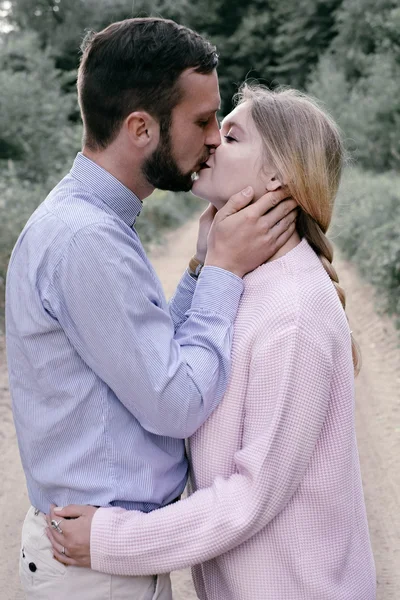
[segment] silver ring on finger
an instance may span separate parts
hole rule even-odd
[[[62,555],[66,556],[66,553],[65,548],[66,547],[62,546],[61,553]]]
[[[63,532],[60,526],[59,525],[63,519],[61,519],[58,521],[54,520],[51,520],[51,524],[52,528],[56,530],[58,533],[62,534]]]

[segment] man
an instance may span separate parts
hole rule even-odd
[[[232,328],[243,286],[241,278],[275,253],[294,231],[294,201],[285,201],[266,214],[285,194],[268,195],[251,205],[252,190],[237,193],[215,217],[210,209],[202,219],[197,256],[182,279],[169,306],[134,228],[143,200],[155,189],[190,190],[193,178],[221,141],[216,116],[219,105],[216,49],[197,34],[173,22],[160,19],[131,19],[111,26],[86,40],[78,77],[78,94],[84,126],[83,148],[69,173],[55,188],[28,221],[12,253],[7,280],[6,313],[10,385],[16,429],[32,507],[25,518],[20,559],[21,579],[28,599],[171,598],[169,575],[132,578],[110,576],[81,568],[66,568],[53,559],[51,545],[44,533],[50,504],[76,503],[150,511],[177,500],[186,485],[187,467],[183,443],[207,418],[223,396],[229,376]]]

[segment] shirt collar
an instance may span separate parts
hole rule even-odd
[[[122,219],[126,223],[131,227],[133,226],[142,209],[142,203],[136,195],[111,174],[90,159],[79,152],[76,157],[70,172],[71,176],[92,189],[94,193]]]

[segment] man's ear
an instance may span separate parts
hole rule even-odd
[[[275,191],[281,187],[282,187],[282,183],[279,177],[277,176],[271,176],[268,180],[266,184],[266,190],[269,191]]]
[[[125,123],[128,135],[132,143],[139,148],[144,148],[150,145],[154,147],[158,144],[159,138],[159,124],[149,113],[142,111],[135,111],[126,118]]]

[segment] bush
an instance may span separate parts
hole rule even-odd
[[[351,169],[346,173],[337,200],[332,233],[335,241],[345,256],[356,264],[365,278],[376,286],[379,306],[390,314],[395,316],[397,324],[400,328],[400,175],[388,173],[379,175],[362,171],[358,169]]]
[[[370,59],[368,68],[363,76],[355,83],[351,85],[346,79],[343,71],[338,68],[334,57],[329,55],[322,58],[315,72],[308,89],[312,94],[321,99],[338,122],[345,135],[346,146],[361,167],[378,171],[398,169],[400,153],[400,66],[390,54],[376,54]]]
[[[63,94],[61,90],[65,75],[54,67],[54,62],[48,52],[42,52],[37,36],[32,33],[15,32],[0,40],[0,169],[2,173],[7,170],[10,163],[18,179],[36,183],[45,181],[54,173],[59,174],[70,159],[80,147],[82,130],[80,124],[72,124],[69,119],[70,113],[76,110],[76,94]]]
[[[156,190],[151,197],[145,200],[143,210],[137,222],[137,230],[144,245],[148,250],[150,244],[159,243],[162,239],[162,235],[165,230],[178,227],[184,223],[188,218],[204,204],[191,194],[180,193],[178,194],[166,191]]]

